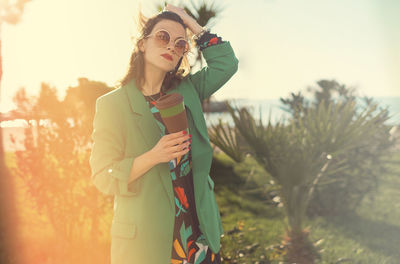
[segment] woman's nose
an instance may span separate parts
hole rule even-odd
[[[170,50],[174,50],[174,42],[172,41],[170,41],[167,46],[168,49]]]
[[[175,52],[174,47],[173,47],[170,45],[168,45],[167,49],[173,52],[174,54]]]

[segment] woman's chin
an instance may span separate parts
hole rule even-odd
[[[172,62],[162,62],[164,63],[160,63],[157,65],[160,70],[165,72],[166,73],[175,69],[172,67],[171,66]]]

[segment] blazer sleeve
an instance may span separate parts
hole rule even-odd
[[[115,113],[115,107],[111,105],[110,100],[104,100],[104,97],[99,97],[96,101],[96,109],[93,121],[93,131],[91,135],[93,142],[89,161],[91,169],[91,180],[95,187],[104,194],[111,195],[132,196],[137,195],[137,191],[132,191],[128,189],[128,182],[132,165],[135,157],[124,157],[124,141],[121,123]],[[135,184],[135,181],[130,184]]]
[[[198,94],[201,101],[209,97],[225,84],[238,70],[238,60],[233,50],[229,41],[225,41],[225,42],[210,46],[202,50],[203,57],[205,58],[207,65],[195,73],[193,74],[188,74],[188,78],[193,84]]]

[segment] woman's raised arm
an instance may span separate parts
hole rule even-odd
[[[197,42],[206,61],[207,65],[195,73],[193,74],[189,74],[188,77],[193,84],[198,94],[201,101],[209,97],[225,84],[236,72],[238,69],[238,60],[233,50],[229,41],[222,42],[220,38],[213,34],[213,36],[206,32]],[[195,19],[187,14],[184,9],[168,4],[165,9],[176,13],[180,16],[189,29],[196,35],[204,29],[199,25]],[[210,40],[204,44],[206,40]]]
[[[198,94],[201,101],[209,97],[225,84],[238,70],[238,61],[232,48],[229,41],[224,41],[215,34],[207,32],[200,39],[196,41],[206,61],[207,65],[195,73],[193,74],[189,74],[188,77],[193,84]]]

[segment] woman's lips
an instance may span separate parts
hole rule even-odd
[[[160,55],[168,60],[172,61],[172,57],[170,55],[166,54],[164,54]]]

